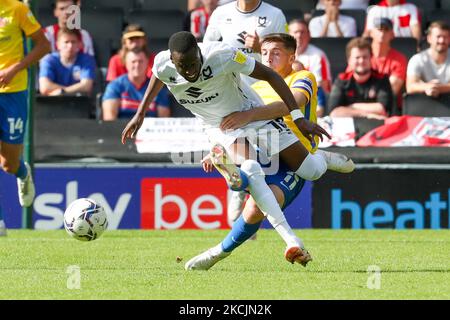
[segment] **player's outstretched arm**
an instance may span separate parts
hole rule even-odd
[[[220,125],[221,130],[236,129],[240,128],[246,125],[251,122],[262,120],[266,120],[279,118],[288,115],[289,111],[284,102],[280,101],[276,101],[267,105],[245,111],[232,113],[224,117]]]
[[[284,80],[276,72],[260,63],[256,62],[254,70],[250,75],[251,77],[269,82],[272,87],[284,102],[289,110],[296,125],[306,138],[313,142],[312,135],[317,135],[322,140],[324,135],[331,139],[331,136],[320,126],[311,122],[304,118],[304,116],[299,109],[295,98]]]
[[[146,111],[150,104],[154,99],[162,88],[164,83],[157,78],[153,75],[145,92],[144,97],[139,106],[138,109],[133,117],[128,123],[125,128],[122,132],[121,140],[123,145],[128,138],[135,138],[138,131],[142,125],[145,115]]]

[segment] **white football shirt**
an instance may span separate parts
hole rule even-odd
[[[255,65],[255,59],[244,54],[240,51],[221,42],[212,42],[208,43],[199,43],[203,61],[201,73],[196,82],[189,82],[178,73],[170,58],[170,50],[162,51],[154,59],[153,74],[167,86],[178,102],[200,119],[207,128],[218,128],[223,118],[233,112],[247,110],[251,108],[264,105],[262,101],[253,90],[241,82],[240,74],[248,75],[253,72]],[[268,121],[251,123],[251,127],[259,127]]]
[[[281,10],[267,3],[261,1],[257,8],[250,12],[242,12],[237,6],[237,1],[218,7],[212,14],[203,40],[204,42],[215,41],[221,41],[250,55],[259,61],[261,60],[260,55],[253,53],[253,49],[245,48],[245,38],[247,34],[252,34],[256,31],[260,38],[270,33],[287,33],[287,25],[285,16]]]

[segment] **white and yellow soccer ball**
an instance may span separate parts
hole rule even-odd
[[[85,241],[91,241],[99,238],[106,229],[108,225],[107,215],[103,207],[98,204],[93,200],[88,198],[81,198],[72,202],[67,208],[64,214],[64,225],[65,229],[70,236],[78,240]]]

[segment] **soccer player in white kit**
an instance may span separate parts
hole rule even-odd
[[[237,0],[219,7],[213,12],[210,18],[203,42],[217,41],[221,41],[235,48],[239,49],[245,53],[260,61],[261,59],[260,55],[261,49],[259,38],[271,33],[287,33],[287,22],[282,10],[260,0]]]
[[[298,248],[298,255],[302,256],[302,245],[288,224],[276,199],[264,179],[264,173],[258,161],[248,159],[252,147],[249,141],[255,129],[279,130],[278,146],[274,145],[267,146],[271,151],[272,156],[278,154],[287,167],[305,180],[316,180],[327,170],[327,166],[334,166],[333,161],[341,161],[341,159],[328,158],[318,154],[310,154],[290,130],[281,128],[274,121],[266,120],[251,123],[241,129],[222,132],[219,127],[223,117],[237,111],[243,111],[263,104],[248,87],[241,87],[240,74],[245,74],[269,82],[288,107],[296,124],[307,139],[312,139],[311,135],[330,136],[323,128],[306,120],[300,110],[290,90],[284,81],[277,73],[236,49],[230,47],[220,42],[213,42],[206,44],[198,44],[194,36],[188,32],[177,32],[169,39],[169,50],[161,52],[156,56],[153,71],[153,75],[142,101],[135,115],[122,132],[122,144],[126,139],[135,137],[145,118],[145,111],[165,83],[179,103],[188,109],[203,122],[210,140],[214,143],[220,143],[232,157],[246,159],[241,163],[240,174],[247,181],[235,186],[235,190],[246,187],[262,212],[287,244],[287,249]],[[228,179],[228,183],[232,185],[235,181]]]
[[[260,40],[268,34],[275,33],[287,33],[287,23],[284,13],[280,9],[260,0],[237,0],[219,7],[212,13],[203,41],[206,43],[210,41],[221,41],[251,56],[261,63],[261,49]],[[245,192],[233,192],[228,202],[228,218],[234,218],[238,217],[242,207],[245,196]],[[242,76],[241,80],[250,86],[258,80],[246,76]]]

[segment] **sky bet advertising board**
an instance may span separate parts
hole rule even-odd
[[[78,198],[87,197],[95,200],[104,207],[108,215],[109,229],[229,229],[226,213],[228,192],[225,180],[217,173],[207,174],[200,168],[93,168],[62,168],[37,166],[35,171],[36,197],[33,206],[33,227],[40,230],[58,229],[63,227],[63,214],[67,205]],[[16,181],[15,177],[0,172],[0,203],[3,209],[7,228],[20,228],[22,212],[18,202]],[[285,212],[292,226],[296,228],[311,228],[311,183],[306,183],[300,195]],[[270,227],[266,221],[262,227]]]
[[[57,229],[63,227],[63,213],[68,204],[78,198],[88,197],[97,201],[108,213],[109,229],[229,229],[226,214],[228,191],[224,181],[218,173],[206,174],[199,168],[62,168],[37,166],[35,173],[35,180],[37,193],[33,208],[33,225],[35,229]],[[329,172],[313,184],[307,182],[300,195],[285,211],[287,219],[293,228],[330,228],[381,229],[385,228],[448,229],[450,210],[450,170],[398,169],[359,169],[348,175]],[[20,228],[22,212],[17,199],[16,178],[0,172],[0,203],[3,207],[6,223],[9,228]],[[270,227],[266,221],[262,227]]]

